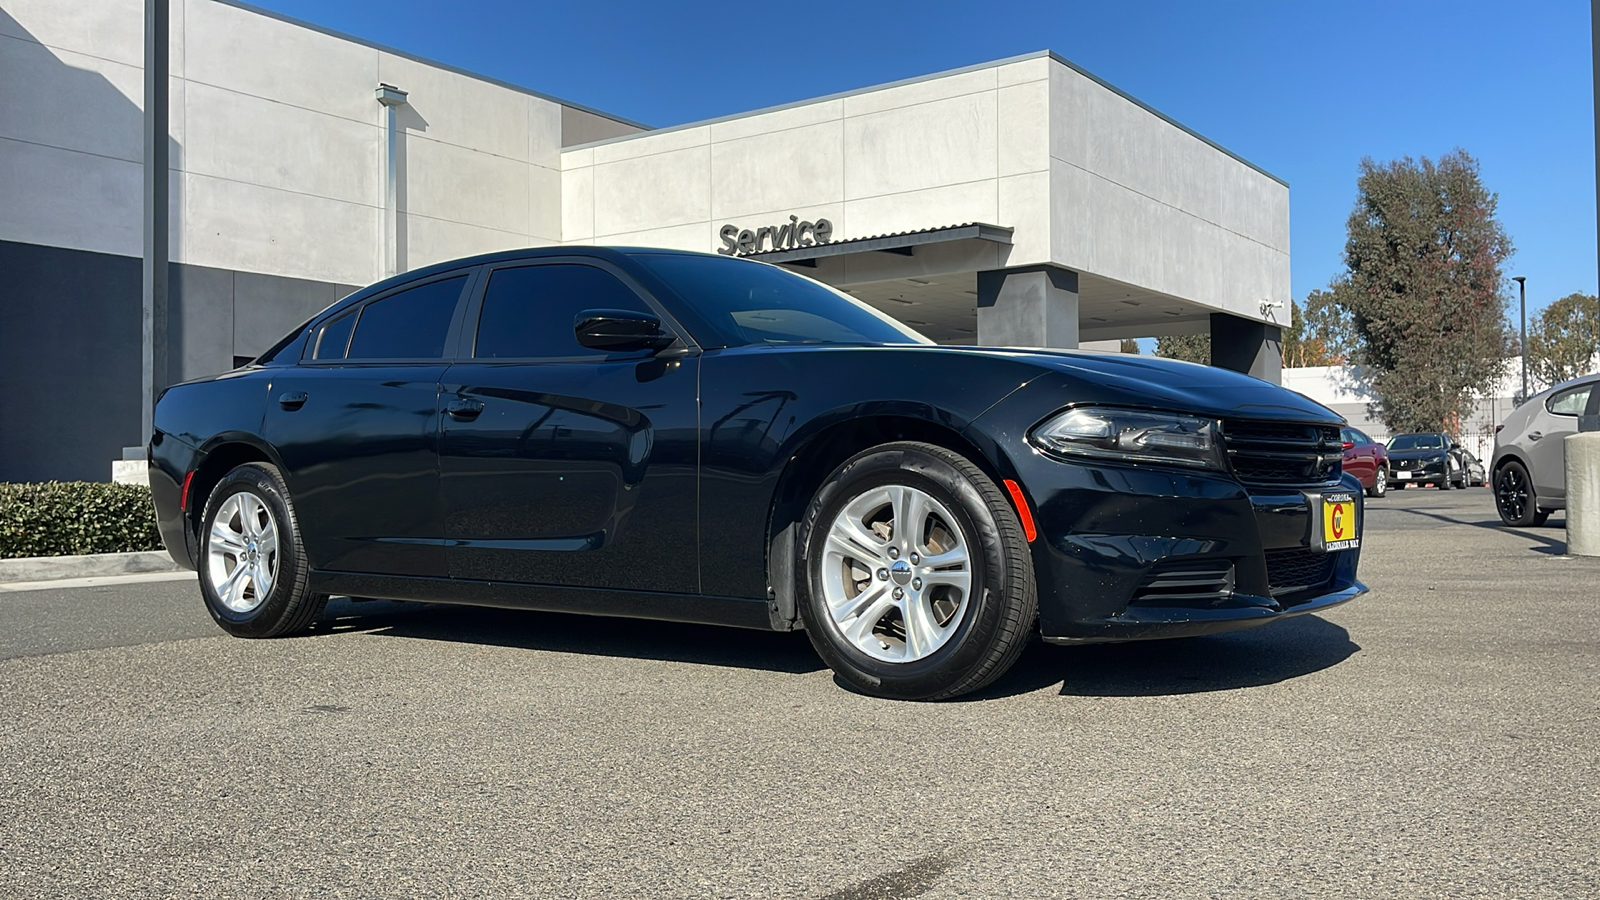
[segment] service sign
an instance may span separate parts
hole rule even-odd
[[[775,250],[794,249],[829,243],[833,233],[833,226],[830,220],[822,217],[814,221],[802,220],[797,216],[791,214],[787,223],[750,229],[727,223],[718,232],[724,246],[717,249],[718,253],[725,255],[745,255]]]

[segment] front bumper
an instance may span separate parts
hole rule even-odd
[[[1146,467],[1059,461],[1035,452],[1016,462],[1033,505],[1038,532],[1033,551],[1040,606],[1040,631],[1047,641],[1062,643],[1121,641],[1201,635],[1251,627],[1332,607],[1367,592],[1357,575],[1360,548],[1323,551],[1319,496],[1332,492],[1351,495],[1359,529],[1365,529],[1360,484],[1347,474],[1337,486],[1303,489],[1246,487],[1226,473],[1177,471]]]
[[[1402,466],[1392,462],[1389,467],[1389,476],[1391,483],[1402,481],[1419,482],[1427,483],[1440,481],[1446,478],[1459,478],[1461,473],[1448,471],[1445,463],[1428,463],[1423,465]]]

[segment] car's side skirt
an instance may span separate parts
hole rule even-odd
[[[460,579],[411,577],[313,570],[310,577],[311,589],[319,593],[369,598],[456,604],[731,626],[760,630],[773,630],[766,600],[640,591],[627,591],[479,581]]]

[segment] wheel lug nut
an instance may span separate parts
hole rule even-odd
[[[911,564],[915,565],[920,563],[920,558],[919,553],[913,552],[909,556],[909,560]]]
[[[923,583],[920,578],[916,578],[912,580],[911,585],[914,590],[921,590]]]
[[[897,587],[893,591],[893,599],[898,600],[903,599],[904,595],[903,589]]]
[[[897,559],[899,556],[899,552],[898,548],[891,546],[888,550],[888,554],[891,559]]]
[[[885,568],[881,568],[877,570],[877,578],[880,580],[887,580],[889,576],[889,571]]]

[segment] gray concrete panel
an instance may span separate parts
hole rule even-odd
[[[121,457],[121,447],[140,443],[140,371],[141,261],[134,257],[0,241],[0,361],[0,481],[109,480],[111,460]]]
[[[167,361],[169,375],[165,383],[172,383],[227,371],[233,368],[234,316],[234,275],[233,271],[170,263],[167,335],[169,342]]]
[[[1073,271],[1048,266],[978,272],[978,344],[988,346],[1077,348],[1079,339],[1078,275]]]
[[[1224,313],[1214,313],[1211,317],[1211,343],[1212,365],[1237,371],[1278,384],[1282,382],[1281,343],[1281,329],[1276,325],[1242,318]]]
[[[234,276],[234,310],[233,355],[254,357],[265,351],[291,330],[351,291],[332,283],[241,272]]]
[[[635,124],[602,116],[574,107],[563,105],[561,109],[561,146],[566,147],[638,133],[646,129]]]

